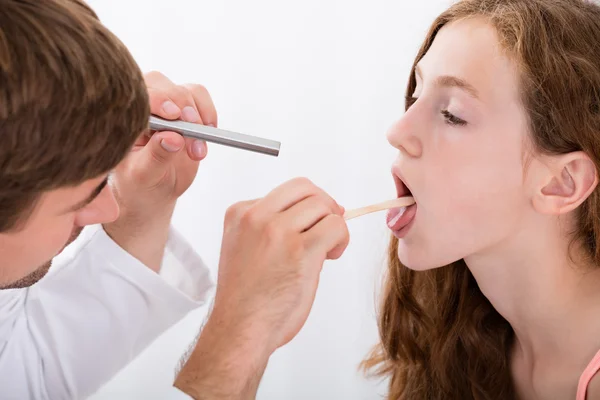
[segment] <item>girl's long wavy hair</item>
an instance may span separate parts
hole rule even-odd
[[[412,271],[401,264],[397,255],[398,241],[393,237],[389,249],[389,258],[379,318],[381,342],[361,365],[365,370],[379,376],[389,378],[389,398],[414,400],[457,399],[510,399],[516,397],[510,369],[510,357],[514,334],[510,325],[493,307],[482,293],[463,260],[444,267],[424,272]],[[473,17],[483,18],[495,28],[503,49],[519,68],[522,102],[529,118],[529,130],[535,151],[547,154],[560,154],[585,150],[600,171],[600,5],[589,0],[465,0],[457,3],[436,19],[418,53],[408,82],[407,95],[412,96],[416,85],[415,67],[428,50],[440,29],[450,22]],[[596,265],[600,265],[600,189],[596,189],[578,210],[578,224],[573,240],[581,244]]]

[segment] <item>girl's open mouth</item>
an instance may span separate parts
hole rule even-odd
[[[417,203],[410,206],[392,209],[388,211],[387,218],[387,225],[397,238],[402,238],[407,233],[415,217],[417,210]],[[397,191],[397,197],[414,196],[408,187],[400,177],[396,171],[393,171],[393,175]]]

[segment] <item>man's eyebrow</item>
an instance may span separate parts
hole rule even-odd
[[[465,91],[472,97],[480,101],[479,93],[475,87],[463,79],[453,76],[448,75],[444,75],[437,78],[435,82],[435,86],[444,87],[456,87]],[[415,69],[415,73],[422,79],[423,76],[418,64]]]
[[[107,177],[92,191],[88,197],[74,205],[75,206],[70,207],[68,211],[75,211],[80,209],[86,206],[92,202],[102,191],[106,186],[108,182],[108,177]]]

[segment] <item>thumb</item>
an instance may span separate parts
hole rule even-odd
[[[151,153],[154,160],[160,163],[164,163],[175,157],[175,156],[185,145],[185,139],[179,134],[175,132],[164,131],[162,132],[158,132],[154,134],[151,141],[146,147]]]
[[[148,143],[136,153],[135,169],[140,180],[147,182],[152,182],[163,177],[170,163],[185,146],[185,141],[182,136],[174,132],[159,132],[154,134]]]

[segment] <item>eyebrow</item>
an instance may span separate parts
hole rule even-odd
[[[437,78],[435,82],[435,86],[444,87],[456,87],[465,91],[472,97],[480,101],[479,93],[475,87],[466,81],[460,78],[453,76],[445,75]],[[418,64],[415,69],[415,73],[422,79],[423,76]]]
[[[108,182],[108,177],[107,177],[91,192],[89,196],[84,199],[68,209],[67,211],[75,211],[80,209],[86,206],[92,202],[102,191],[106,186]]]

